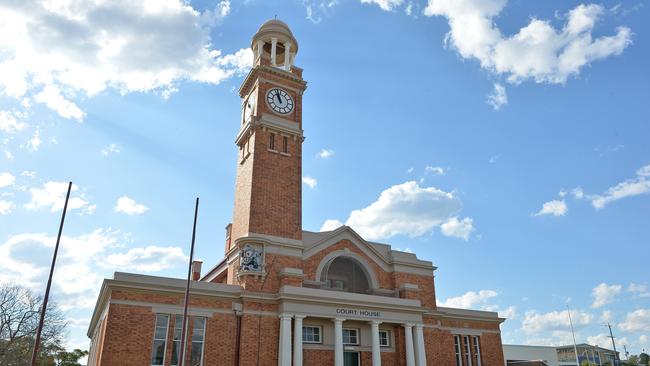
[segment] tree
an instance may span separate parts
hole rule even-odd
[[[0,285],[0,365],[7,366],[24,366],[30,364],[33,345],[39,321],[42,298],[33,294],[30,290],[20,286]],[[44,366],[54,365],[54,355],[61,347],[66,323],[60,310],[54,303],[49,303],[41,336],[41,343],[38,356],[38,364]]]
[[[649,355],[645,353],[641,353],[639,356],[639,364],[644,365],[650,365],[650,355]]]
[[[79,349],[76,349],[71,352],[67,352],[63,350],[57,353],[55,357],[56,361],[56,366],[82,366],[78,362],[80,358],[82,358],[88,355],[88,351],[83,351]]]

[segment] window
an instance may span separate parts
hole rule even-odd
[[[194,317],[192,336],[190,366],[198,366],[202,365],[204,342],[205,333],[206,325],[206,317]]]
[[[322,331],[320,326],[303,326],[302,333],[303,344],[304,343],[322,343],[322,339],[321,337]]]
[[[269,136],[269,149],[274,150],[275,150],[275,133],[271,133]]]
[[[474,336],[473,338],[474,348],[474,356],[475,362],[477,366],[482,366],[481,359],[480,347],[479,338],[478,336]]]
[[[156,320],[154,334],[154,338],[151,361],[151,365],[153,366],[164,365],[164,359],[166,346],[167,332],[169,320],[169,316],[162,314],[156,314]]]
[[[182,330],[182,325],[183,319],[182,315],[175,315],[175,321],[173,339],[172,357],[171,361],[171,365],[178,365],[178,359],[180,351],[180,342]]]
[[[455,334],[454,339],[454,345],[455,351],[456,365],[458,366],[462,366],[461,347],[460,340],[460,336]]]
[[[355,329],[344,328],[343,331],[343,344],[346,345],[358,345],[359,343],[358,335],[358,331],[359,330]]]
[[[338,280],[328,279],[327,282],[327,287],[333,289],[338,289],[342,290],[344,287],[344,283],[342,280]]]
[[[205,331],[205,322],[206,318],[202,317],[193,317],[193,326],[190,353],[191,351],[190,366],[200,366],[202,363],[203,343]],[[171,365],[175,366],[179,364],[178,359],[180,352],[180,343],[183,317],[178,314],[175,318],[174,334]],[[186,336],[189,341],[189,333]],[[187,340],[186,344],[190,342]],[[187,354],[185,352],[184,358]],[[189,327],[189,321],[188,323],[188,329]]]
[[[379,330],[379,343],[381,347],[390,347],[390,331],[386,330]]]
[[[472,366],[471,353],[470,337],[468,336],[464,336],[465,351],[465,355],[466,365],[468,366]]]
[[[287,136],[283,136],[283,150],[282,148],[283,153],[288,153],[288,138]]]

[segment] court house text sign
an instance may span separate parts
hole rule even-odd
[[[371,311],[363,309],[336,308],[336,314],[339,315],[355,316],[376,318],[381,317],[381,312],[377,311]]]

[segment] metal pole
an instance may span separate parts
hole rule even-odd
[[[184,307],[182,327],[181,339],[179,355],[179,365],[184,366],[185,364],[184,352],[185,348],[188,306],[189,304],[189,293],[192,271],[192,267],[194,248],[196,232],[196,228],[198,212],[199,203],[199,199],[197,196],[196,201],[194,219],[192,236],[188,272],[187,281],[184,300]]]
[[[570,311],[568,303],[567,305],[567,309],[570,322],[570,325],[572,333],[574,344],[574,349],[576,360],[576,365],[579,366],[580,366],[579,358],[578,355],[577,346],[575,338],[574,329],[572,323],[572,321]]]
[[[619,366],[620,364],[620,359],[617,352],[614,338],[611,327],[611,325],[608,321],[607,325],[609,329],[610,333],[610,338],[611,338],[615,356],[616,364],[616,366]]]
[[[68,188],[63,210],[53,256],[48,280],[41,310],[40,318],[33,349],[33,351],[30,366],[36,366],[36,361],[38,353],[42,330],[44,323],[51,285],[54,270],[61,237],[66,214],[67,208],[72,186],[72,182],[69,182]]]

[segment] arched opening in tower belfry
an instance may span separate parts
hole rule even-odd
[[[336,257],[327,264],[322,272],[320,281],[324,283],[325,288],[340,291],[368,294],[371,288],[368,274],[362,265],[355,259],[347,257]]]

